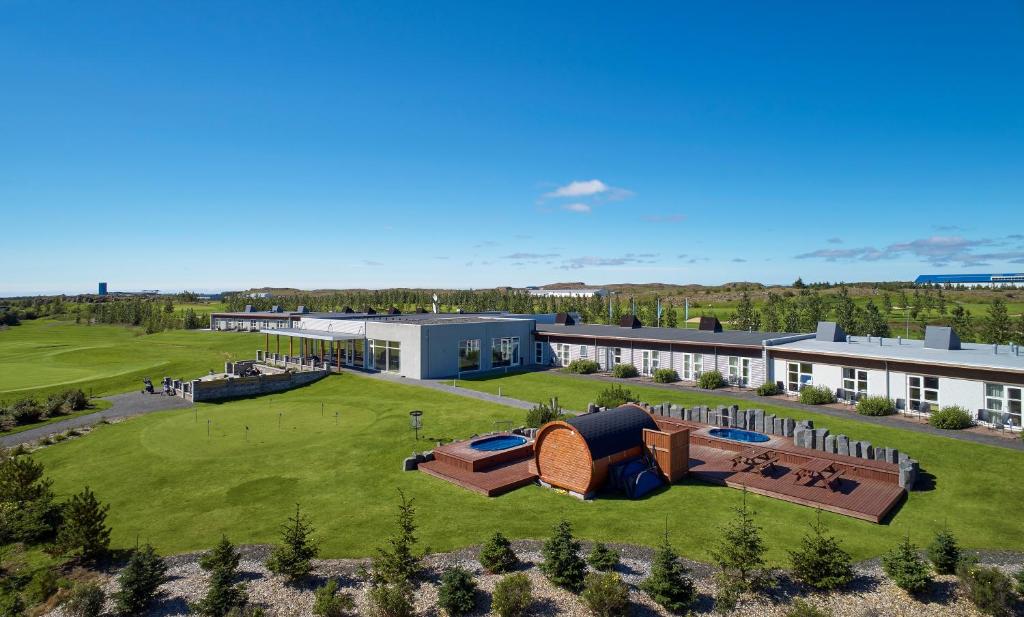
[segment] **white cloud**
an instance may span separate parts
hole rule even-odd
[[[597,178],[592,180],[573,181],[550,192],[545,194],[545,197],[559,198],[592,196],[610,191],[612,188]]]
[[[590,205],[580,202],[574,202],[563,206],[563,209],[573,212],[587,214],[591,213],[592,209]]]

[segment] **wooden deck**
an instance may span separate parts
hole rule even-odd
[[[453,483],[464,488],[477,492],[489,497],[500,495],[535,481],[538,477],[533,468],[533,458],[528,458],[516,462],[508,463],[482,470],[473,471],[459,466],[451,465],[436,460],[419,464],[418,469],[430,475]]]

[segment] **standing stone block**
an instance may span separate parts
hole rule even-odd
[[[899,460],[899,453],[898,449],[894,448],[889,448],[886,452],[886,462],[893,464],[898,464]]]
[[[886,452],[887,448],[881,447],[877,447],[874,452],[874,460],[881,461],[885,461],[887,456]]]
[[[861,444],[861,458],[868,460],[874,460],[874,450],[872,445],[870,442],[862,441]]]
[[[861,448],[862,442],[858,441],[851,441],[849,445],[849,451],[850,455],[856,457],[861,458]]]
[[[814,441],[814,445],[811,447],[818,450],[824,450],[825,446],[825,439],[829,434],[829,429],[813,429]]]
[[[836,453],[841,455],[848,456],[850,455],[850,442],[849,438],[845,435],[837,435],[836,444]]]
[[[824,439],[823,450],[828,453],[836,454],[837,446],[837,440],[835,435],[827,435]]]
[[[705,423],[709,424],[713,426],[720,426],[720,419],[716,411],[708,411],[706,418]]]
[[[784,425],[784,429],[783,434],[788,437],[793,435],[796,425],[795,421],[791,418],[783,418]]]
[[[776,429],[775,423],[776,419],[773,414],[768,414],[763,417],[764,433],[773,435],[777,434]]]
[[[801,428],[803,427],[798,427],[793,434],[793,442],[795,446],[800,447],[804,447],[804,434],[807,429]]]

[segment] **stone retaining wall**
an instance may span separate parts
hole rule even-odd
[[[224,379],[208,380],[193,380],[188,388],[191,400],[197,402],[229,399],[267,394],[285,391],[317,381],[328,374],[327,369],[307,370],[300,372],[285,372],[277,374],[258,375],[249,377],[236,377],[230,376]]]

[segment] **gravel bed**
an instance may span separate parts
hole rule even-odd
[[[792,599],[797,596],[829,611],[835,617],[925,617],[929,616],[982,617],[969,601],[958,594],[955,576],[938,576],[930,594],[923,598],[910,597],[886,579],[876,558],[856,565],[856,581],[843,593],[808,593],[781,572],[774,573],[778,584],[771,594],[744,597],[732,615],[738,617],[783,617]],[[243,546],[241,550],[240,577],[247,585],[250,600],[264,607],[272,617],[312,616],[313,590],[332,577],[340,581],[342,591],[353,594],[360,614],[365,614],[368,586],[357,573],[370,562],[365,559],[316,560],[313,575],[302,586],[292,587],[267,571],[263,563],[269,551],[267,546]],[[436,605],[440,573],[454,566],[461,566],[474,573],[480,591],[477,616],[490,614],[492,592],[501,575],[486,574],[476,560],[477,546],[448,553],[432,554],[425,558],[424,575],[415,594],[416,615],[424,617],[443,617],[444,613]],[[169,581],[161,587],[162,597],[148,614],[154,617],[175,617],[188,615],[188,603],[199,600],[205,592],[207,576],[197,564],[202,553],[188,553],[167,558]],[[541,541],[527,540],[512,543],[522,563],[520,569],[532,580],[535,600],[532,616],[562,615],[582,617],[590,614],[577,596],[548,583],[539,570]],[[617,570],[630,586],[634,617],[669,616],[636,587],[649,573],[653,550],[644,547],[611,544],[620,552],[621,562]],[[712,568],[706,564],[687,560],[699,595],[693,614],[712,615],[715,589]],[[1009,573],[1016,572],[1024,563],[1024,554],[1010,552],[987,551],[976,553],[983,564],[995,566]],[[103,581],[108,594],[117,589],[116,579],[108,576]],[[55,617],[66,617],[61,608],[45,614]]]

